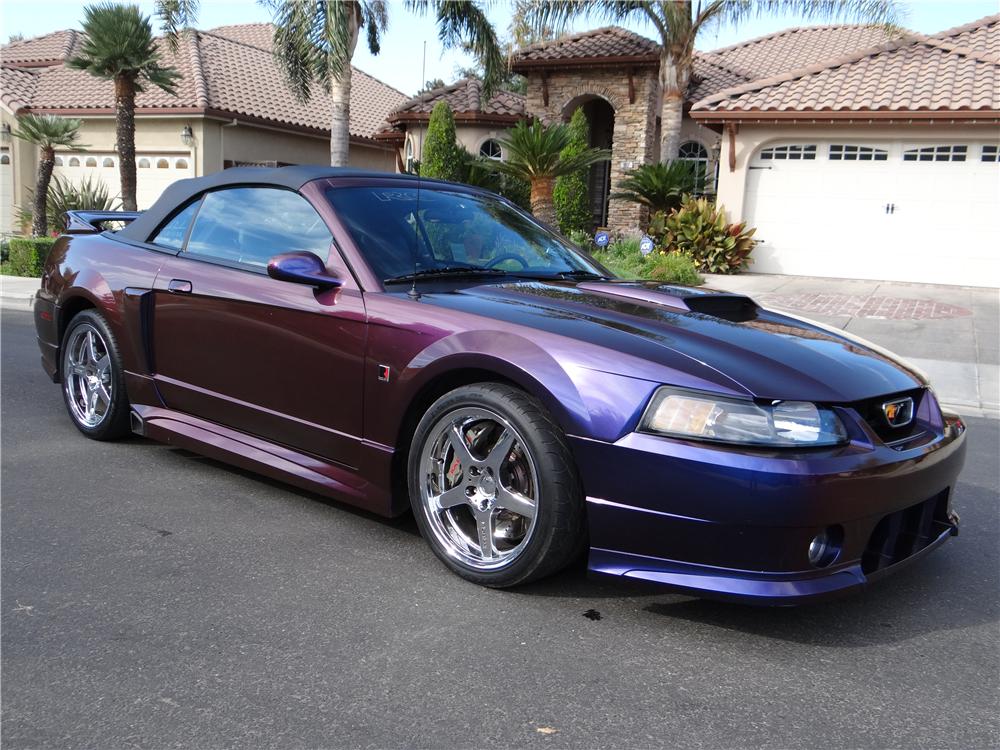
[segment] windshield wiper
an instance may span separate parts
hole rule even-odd
[[[564,271],[557,274],[558,277],[562,278],[578,280],[608,280],[609,277],[593,272],[584,270],[574,270],[570,271]]]
[[[500,269],[482,268],[467,266],[444,266],[441,267],[422,269],[412,273],[390,277],[383,279],[383,284],[397,283],[411,281],[421,278],[448,277],[466,277],[489,276],[509,275],[509,272]]]

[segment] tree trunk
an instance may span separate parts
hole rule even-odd
[[[664,163],[670,162],[678,157],[678,151],[681,140],[681,130],[685,98],[690,78],[690,67],[678,61],[683,53],[678,50],[665,49],[660,61],[659,80],[662,94],[661,113],[661,130],[660,161]]]
[[[553,197],[555,178],[549,177],[536,177],[531,180],[530,202],[532,215],[540,221],[558,231],[558,222]]]
[[[54,148],[46,146],[41,148],[41,157],[39,163],[33,200],[34,201],[32,217],[32,233],[34,237],[45,237],[48,232],[47,213],[46,208],[48,191],[54,165]]]
[[[333,166],[348,166],[349,156],[350,97],[352,80],[352,73],[349,63],[343,71],[340,77],[331,80],[331,98],[332,102],[331,111],[330,163]]]
[[[360,26],[360,7],[354,1],[350,18],[350,37],[348,51],[348,57],[339,76],[331,76],[331,117],[330,162],[332,166],[349,166],[350,116],[350,99],[352,79],[351,61],[357,44]]]
[[[137,211],[136,192],[135,131],[135,80],[123,75],[119,75],[114,78],[116,117],[116,148],[119,158],[119,166],[122,206],[125,211]]]

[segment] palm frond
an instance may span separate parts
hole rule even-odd
[[[692,162],[675,160],[674,162],[647,164],[629,172],[618,184],[619,190],[611,194],[611,198],[637,203],[649,207],[652,212],[662,211],[666,212],[681,205],[684,195],[696,193],[700,176],[698,165]]]
[[[903,16],[903,10],[898,0],[716,0],[707,5],[703,12],[708,11],[722,23],[737,24],[754,17],[785,14],[797,16],[810,21],[820,20],[850,22],[883,26],[897,31]]]
[[[69,147],[79,150],[87,147],[77,142],[82,121],[78,119],[67,118],[51,115],[40,115],[28,114],[17,118],[17,127],[11,135],[43,148]]]
[[[196,22],[200,6],[199,0],[156,0],[155,7],[155,12],[161,23],[167,43],[172,51],[176,52],[179,47],[180,32],[186,28],[192,27]]]
[[[363,23],[369,26],[369,43],[371,43],[372,26],[376,27],[376,52],[380,25],[388,19],[384,6],[379,11],[380,0],[372,0],[362,5],[355,0],[340,2],[328,2],[324,0],[276,0],[269,5],[273,8],[274,34],[274,56],[284,73],[289,86],[300,101],[307,102],[316,83],[329,90],[332,81],[341,77],[349,68],[356,44],[358,31]]]
[[[113,79],[122,76],[133,79],[137,91],[143,91],[143,81],[150,82],[169,93],[174,93],[174,82],[181,76],[176,70],[161,65],[159,53],[149,18],[143,15],[138,6],[106,3],[86,7],[84,13],[83,31],[85,35],[79,54],[65,63],[68,67],[85,71],[98,78]]]
[[[610,150],[590,148],[574,154],[562,153],[571,140],[570,130],[564,123],[547,126],[536,120],[529,125],[523,122],[517,124],[501,142],[507,157],[506,161],[489,162],[483,166],[523,179],[555,178],[578,170],[596,163],[610,159]]]

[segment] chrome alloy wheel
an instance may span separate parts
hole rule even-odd
[[[63,365],[63,384],[67,402],[75,419],[81,424],[89,428],[97,427],[107,416],[111,409],[113,390],[111,360],[107,344],[99,331],[87,322],[75,327],[67,342]]]
[[[525,549],[535,525],[539,484],[536,468],[523,439],[508,421],[491,410],[479,407],[461,407],[444,416],[430,430],[420,457],[420,480],[421,506],[436,540],[450,557],[478,570],[494,570],[509,564]]]

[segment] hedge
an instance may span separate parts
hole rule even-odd
[[[12,237],[9,241],[8,258],[5,271],[11,275],[26,277],[41,277],[45,261],[56,239],[45,237]]]

